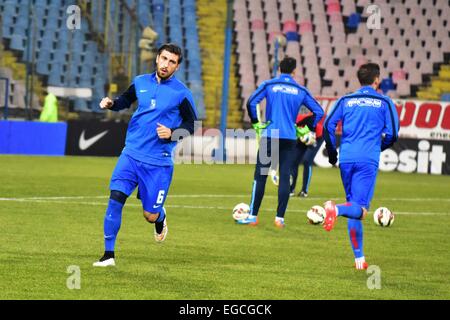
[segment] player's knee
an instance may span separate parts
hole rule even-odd
[[[144,210],[143,213],[145,219],[150,223],[155,223],[159,216],[159,213],[154,213],[148,212]]]
[[[360,219],[362,220],[365,219],[366,215],[367,217],[368,211],[365,207],[362,207],[362,214]]]
[[[128,196],[124,193],[120,191],[116,190],[111,190],[110,195],[110,199],[114,200],[122,204],[125,204],[126,200]]]

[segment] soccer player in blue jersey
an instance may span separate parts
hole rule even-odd
[[[367,215],[370,203],[373,196],[381,151],[391,147],[398,137],[399,125],[398,115],[394,104],[390,98],[380,94],[376,91],[380,83],[380,67],[372,62],[361,66],[357,72],[357,76],[362,87],[358,91],[340,98],[336,103],[333,109],[326,119],[324,126],[324,136],[329,157],[329,162],[334,165],[337,161],[335,132],[338,122],[342,120],[342,132],[339,161],[340,172],[346,195],[346,203],[336,205],[334,201],[325,202],[326,217],[323,226],[325,230],[330,231],[334,226],[338,216],[348,217],[348,231],[355,258],[355,269],[367,269],[368,265],[365,259],[363,251],[363,231],[362,220]]]
[[[144,216],[147,221],[155,225],[154,237],[157,242],[161,242],[165,240],[168,230],[164,205],[172,178],[173,170],[172,152],[177,142],[172,140],[173,133],[177,129],[177,136],[192,134],[194,130],[194,122],[197,116],[191,92],[174,75],[182,61],[182,50],[175,44],[164,44],[158,50],[156,61],[156,71],[151,74],[146,74],[135,77],[130,87],[121,95],[115,99],[105,98],[100,103],[101,108],[117,111],[130,107],[133,102],[138,101],[137,108],[132,117],[128,126],[125,145],[112,175],[110,183],[110,196],[104,220],[104,231],[105,251],[103,257],[92,265],[102,267],[115,265],[114,249],[117,235],[120,228],[122,216],[122,209],[128,197],[138,186],[138,197],[142,202]]]
[[[296,67],[296,60],[291,57],[285,57],[280,63],[280,75],[268,81],[264,81],[250,97],[247,103],[247,110],[254,129],[261,134],[261,138],[254,175],[249,218],[237,222],[241,224],[258,225],[258,214],[264,194],[267,177],[271,163],[276,161],[279,165],[278,206],[275,221],[275,226],[281,228],[285,227],[284,218],[289,199],[290,187],[290,172],[294,159],[290,154],[294,151],[296,144],[298,129],[295,121],[300,108],[303,105],[313,112],[313,119],[311,128],[300,130],[302,136],[313,133],[318,122],[322,117],[324,113],[322,108],[319,104],[311,95],[307,89],[297,83],[293,78]],[[257,105],[266,98],[266,122],[262,124],[258,118]]]

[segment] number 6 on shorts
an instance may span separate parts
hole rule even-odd
[[[158,194],[156,204],[162,204],[164,199],[165,190],[160,190]]]

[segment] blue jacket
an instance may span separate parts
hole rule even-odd
[[[129,108],[134,101],[138,100],[138,106],[129,123],[126,137],[125,146],[122,152],[137,160],[142,162],[160,166],[168,166],[173,165],[172,152],[177,142],[170,139],[160,139],[157,134],[157,122],[169,128],[173,131],[177,129],[184,129],[186,133],[192,134],[194,130],[194,121],[198,119],[191,92],[187,89],[185,85],[173,76],[169,79],[162,81],[158,83],[155,72],[152,74],[146,74],[135,77],[131,86],[122,95],[115,99],[111,110],[118,111],[122,109]]]
[[[327,117],[324,126],[324,137],[328,148],[336,151],[336,145],[335,132],[338,122],[342,120],[342,132],[339,161],[341,163],[368,162],[378,165],[380,156],[380,152],[390,147],[398,139],[399,123],[398,115],[394,104],[390,98],[380,94],[370,86],[364,86],[354,93],[341,97],[335,104],[333,109]]]
[[[313,128],[309,128],[314,131],[317,124],[324,114],[323,110],[319,103],[314,99],[306,88],[300,85],[288,74],[283,74],[270,80],[264,81],[250,97],[247,103],[247,110],[252,123],[258,122],[257,106],[265,97],[266,101],[266,122],[270,122],[269,126],[263,131],[262,136],[277,137],[284,139],[296,140],[296,131],[295,126],[296,118],[302,105],[306,106],[309,110],[313,112]],[[274,130],[278,128],[278,132]]]

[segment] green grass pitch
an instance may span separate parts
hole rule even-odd
[[[276,187],[268,181],[260,215],[260,225],[256,227],[241,226],[234,223],[231,216],[232,207],[239,202],[249,202],[253,172],[253,165],[176,165],[173,182],[166,203],[169,231],[166,242],[157,245],[153,238],[153,227],[143,219],[140,203],[133,194],[126,203],[116,249],[116,267],[94,268],[91,264],[103,254],[103,218],[107,203],[109,179],[117,158],[0,156],[0,299],[325,299],[450,299],[450,177],[380,172],[369,218],[364,221],[364,248],[367,261],[379,267],[379,289],[370,289],[371,274],[353,269],[353,257],[346,229],[346,218],[340,218],[334,230],[328,234],[319,226],[306,224],[306,210],[329,199],[344,201],[344,195],[338,169],[315,169],[308,199],[291,198],[286,215],[287,228],[279,230],[273,226],[276,204]],[[387,206],[397,215],[393,227],[381,228],[373,224],[372,211],[379,206]],[[80,289],[68,289],[67,282],[73,274],[67,271],[70,265],[80,269]]]

